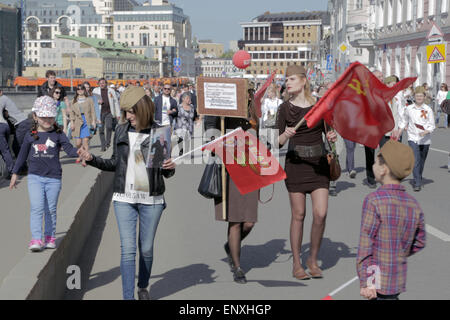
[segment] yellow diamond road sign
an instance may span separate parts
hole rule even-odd
[[[343,53],[345,53],[348,49],[348,45],[344,43],[343,43],[339,46],[339,50]]]
[[[426,51],[427,49],[427,60],[428,64],[444,62],[446,62],[446,51],[445,44],[438,44],[436,45],[431,45],[427,46]]]

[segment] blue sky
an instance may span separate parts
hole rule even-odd
[[[190,17],[194,36],[201,40],[210,39],[224,44],[227,49],[229,45],[229,41],[234,40],[238,40],[242,38],[242,29],[239,23],[251,21],[254,18],[267,11],[274,13],[281,12],[295,12],[307,10],[311,11],[318,10],[325,11],[327,8],[327,0],[259,0],[168,0],[183,9],[184,13]]]

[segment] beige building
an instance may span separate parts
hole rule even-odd
[[[203,58],[221,58],[224,53],[224,45],[220,43],[214,43],[210,40],[201,40],[197,42],[198,46],[198,53],[196,53],[196,57]]]
[[[283,74],[286,68],[292,64],[302,65],[306,67],[312,67],[320,62],[320,47],[323,33],[324,25],[329,25],[329,13],[316,11],[314,12],[274,13],[267,12],[257,17],[250,22],[241,23],[243,30],[243,40],[239,41],[239,47],[244,49],[249,52],[252,58],[252,62],[250,67],[245,70],[248,76],[264,76],[276,70],[278,74]]]
[[[38,67],[27,67],[24,76],[35,77],[44,77],[46,70],[51,69],[56,71],[58,77],[91,78],[122,79],[126,80],[131,79],[144,79],[158,76],[159,62],[134,53],[124,45],[109,40],[66,36],[57,36],[58,40],[55,40],[56,47],[50,50],[42,50],[42,66]]]

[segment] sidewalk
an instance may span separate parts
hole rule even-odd
[[[9,190],[9,181],[0,179],[0,200],[1,212],[0,235],[0,256],[5,257],[0,264],[0,284],[15,266],[29,253],[28,244],[31,238],[30,227],[30,206],[29,202],[26,176],[21,176],[16,190]],[[84,173],[84,168],[80,165],[75,163],[75,159],[67,157],[65,153],[61,151],[61,162],[63,170],[62,187],[59,199],[58,208],[63,207],[64,203],[72,197],[74,191],[77,187],[80,180]],[[91,142],[91,151],[95,154],[100,154],[100,147],[99,138],[97,134]],[[56,236],[58,241],[62,237],[57,225]],[[58,219],[64,215],[64,212],[58,211]],[[87,190],[91,187],[87,185]]]

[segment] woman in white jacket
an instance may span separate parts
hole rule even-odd
[[[438,127],[441,114],[441,110],[440,106],[443,101],[447,99],[448,91],[448,87],[446,83],[442,83],[440,87],[440,89],[437,94],[436,101],[437,102],[435,111],[436,113],[436,127],[437,125]],[[444,114],[444,126],[445,128],[448,124],[448,116],[446,113],[442,113]]]

